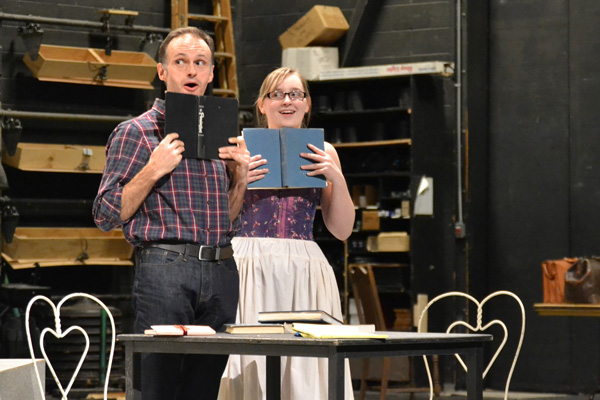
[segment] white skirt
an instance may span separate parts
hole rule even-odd
[[[237,237],[232,240],[234,254],[240,277],[240,297],[237,316],[237,323],[257,323],[259,311],[322,310],[341,320],[343,319],[338,286],[332,269],[320,248],[315,242],[306,240],[263,238],[243,238]],[[283,357],[281,361],[281,375],[282,379],[281,394],[282,400],[327,399],[328,377],[327,359],[321,358],[293,357]],[[264,356],[249,356],[231,355],[221,381],[218,400],[265,400],[266,376],[266,360]],[[348,359],[346,360],[346,372],[345,399],[354,399]]]

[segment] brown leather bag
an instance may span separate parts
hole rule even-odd
[[[567,271],[578,259],[576,258],[568,258],[566,257],[562,259],[552,260],[547,260],[541,263],[543,274],[543,298],[544,303],[563,303],[565,299],[565,275]]]
[[[581,258],[568,269],[565,275],[565,302],[570,303],[593,304],[600,303],[600,258],[596,257]]]

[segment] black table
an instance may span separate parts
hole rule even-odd
[[[349,358],[368,358],[377,357],[461,354],[467,366],[467,400],[482,400],[483,349],[484,343],[492,340],[492,336],[487,334],[455,334],[435,333],[381,332],[388,335],[388,339],[309,339],[287,334],[234,335],[225,333],[219,333],[213,336],[154,336],[138,334],[120,334],[116,339],[125,346],[126,400],[137,400],[139,385],[139,373],[134,381],[134,369],[139,368],[134,361],[134,353],[227,354],[262,355],[266,356],[267,382],[267,400],[280,399],[280,356],[291,356],[322,357],[328,358],[329,400],[344,400],[344,359]]]

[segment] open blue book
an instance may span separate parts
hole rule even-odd
[[[313,152],[307,147],[310,143],[323,150],[324,146],[324,134],[323,129],[314,129],[310,128],[304,129],[285,128],[277,129],[255,128],[245,128],[242,132],[247,147],[251,155],[259,154],[268,162],[260,168],[268,168],[269,172],[262,179],[249,184],[247,189],[272,188],[326,188],[326,181],[324,175],[308,176],[306,171],[301,169],[301,165],[307,165],[313,162],[300,156],[300,153]]]

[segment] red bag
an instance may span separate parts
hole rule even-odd
[[[565,277],[566,271],[579,259],[575,258],[568,258],[567,257],[557,260],[547,260],[541,263],[543,274],[543,299],[544,303],[564,303],[565,295]]]

